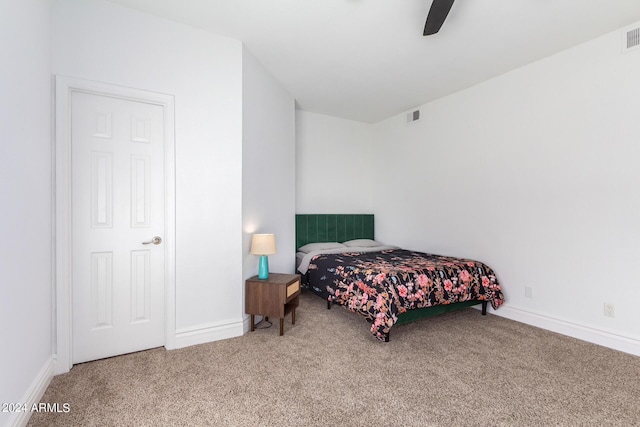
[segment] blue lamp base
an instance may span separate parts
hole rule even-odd
[[[258,278],[263,280],[268,278],[269,274],[268,258],[269,257],[265,255],[261,255],[259,261]]]

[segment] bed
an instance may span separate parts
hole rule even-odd
[[[296,215],[296,268],[302,275],[302,285],[327,301],[327,307],[336,304],[365,317],[371,324],[371,332],[377,339],[389,342],[391,327],[435,315],[476,305],[482,305],[482,314],[486,315],[487,303],[496,309],[505,302],[502,291],[495,274],[490,267],[480,261],[416,252],[374,241],[374,215],[340,214],[335,215]]]

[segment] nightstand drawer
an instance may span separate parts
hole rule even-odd
[[[287,286],[286,291],[286,297],[288,298],[300,290],[300,281],[297,281]]]

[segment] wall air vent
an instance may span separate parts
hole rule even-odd
[[[420,118],[420,110],[417,110],[407,113],[407,123],[410,123],[418,121]]]
[[[623,52],[627,52],[638,49],[640,48],[640,26],[636,25],[637,26],[627,28],[623,32]]]

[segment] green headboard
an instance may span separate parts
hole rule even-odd
[[[308,243],[323,242],[343,242],[348,240],[364,238],[370,239],[374,239],[374,214],[296,214],[296,249]]]

